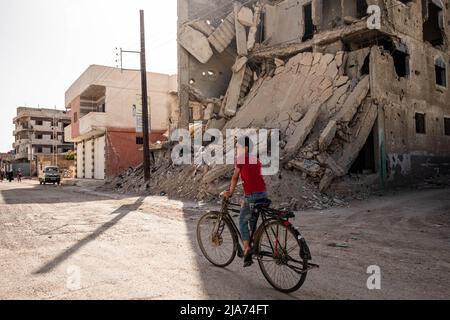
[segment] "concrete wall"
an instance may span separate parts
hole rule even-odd
[[[81,179],[84,178],[84,142],[81,142],[76,144],[76,154],[77,174],[77,178]]]
[[[85,146],[84,151],[85,151],[84,158],[84,172],[85,172],[84,176],[86,179],[90,179],[94,178],[94,140],[92,139],[93,140],[88,140],[85,142]]]
[[[103,137],[96,138],[94,144],[94,178],[96,179],[100,179],[100,180],[105,178],[105,161],[106,143],[105,136],[101,136]]]
[[[444,134],[444,117],[450,115],[450,94],[448,88],[444,89],[436,86],[435,81],[433,56],[437,53],[435,48],[423,45],[412,38],[404,37],[403,39],[409,46],[411,54],[411,72],[409,78],[397,78],[394,69],[394,62],[391,56],[387,54],[382,54],[382,50],[376,48],[371,51],[371,94],[383,107],[379,120],[383,122],[385,133],[388,173],[389,180],[400,183],[412,177],[421,178],[438,173],[450,172],[450,137]],[[426,129],[426,134],[416,133],[415,112],[425,113]],[[445,61],[449,61],[449,55],[439,52],[445,56]]]
[[[265,26],[265,37],[268,45],[275,45],[288,42],[295,40],[301,40],[304,34],[304,13],[303,6],[306,4],[311,3],[311,0],[286,0],[276,5],[266,5]]]

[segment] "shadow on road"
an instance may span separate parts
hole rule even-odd
[[[50,261],[40,268],[32,274],[44,274],[50,272],[87,244],[93,241],[115,225],[126,216],[131,212],[138,210],[143,203],[145,197],[141,197],[134,202],[136,203],[124,205],[119,208],[110,214],[113,215],[117,215],[113,219],[105,223],[98,228],[91,234],[85,237]]]
[[[24,183],[22,184],[10,184],[4,183],[0,185],[0,194],[5,204],[47,204],[70,203],[92,202],[93,201],[111,200],[112,198],[102,194],[90,192],[89,190],[83,191],[76,187],[51,185],[32,185]],[[122,198],[128,198],[128,196],[122,196]]]

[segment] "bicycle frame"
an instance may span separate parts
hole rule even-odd
[[[261,232],[265,232],[269,240],[270,245],[273,252],[277,252],[277,245],[274,246],[271,241],[266,226],[268,222],[272,221],[283,220],[287,227],[292,224],[287,220],[279,219],[272,217],[268,218],[269,213],[276,210],[262,208],[258,208],[251,213],[253,214],[257,214],[256,227],[261,216],[262,222],[259,228],[255,228],[251,231],[251,235],[250,237],[252,246],[255,238],[258,238]],[[240,214],[240,209],[229,208],[229,206],[241,208],[239,204],[229,203],[223,200],[222,206],[221,213],[230,223],[237,238],[237,250],[238,256],[242,258],[244,252],[241,233],[239,229],[231,216],[229,211]],[[278,235],[275,235],[275,239],[278,240]]]

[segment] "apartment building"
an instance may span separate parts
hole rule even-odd
[[[73,143],[66,141],[64,134],[64,127],[70,124],[70,112],[52,109],[23,107],[18,107],[16,116],[13,120],[15,127],[13,134],[15,138],[13,145],[15,154],[14,159],[14,166],[15,170],[20,168],[25,175],[30,175],[30,170],[33,175],[37,172],[33,161],[37,156],[51,155],[55,157],[60,156],[74,150]],[[30,167],[30,161],[32,161],[32,165]]]
[[[11,164],[14,158],[13,152],[8,152],[10,153],[0,153],[0,171],[7,172],[11,169],[12,169],[12,165]]]
[[[178,0],[179,32],[179,51],[180,123],[186,124],[193,121],[190,110],[198,105],[205,111],[203,120],[209,128],[227,129],[238,128],[279,128],[281,133],[282,156],[291,168],[320,183],[321,190],[328,190],[331,183],[340,181],[352,174],[368,177],[368,184],[401,184],[431,176],[450,172],[450,107],[449,74],[450,52],[450,0],[269,0],[239,1]]]
[[[143,144],[140,113],[142,109],[141,104],[141,79],[139,71],[127,70],[97,65],[91,65],[72,85],[66,92],[65,98],[67,110],[71,112],[71,125],[65,128],[66,137],[76,145],[76,178],[93,179],[102,179],[115,176],[132,166],[142,164],[143,154]],[[168,75],[153,73],[147,73],[148,93],[151,112],[151,142],[167,140],[167,131],[174,126],[176,111],[178,105],[176,97],[177,87],[177,77]]]

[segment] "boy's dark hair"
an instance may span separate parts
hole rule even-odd
[[[248,149],[249,154],[251,152],[253,148],[253,144],[251,140],[248,136],[246,136],[238,139],[238,144]]]

